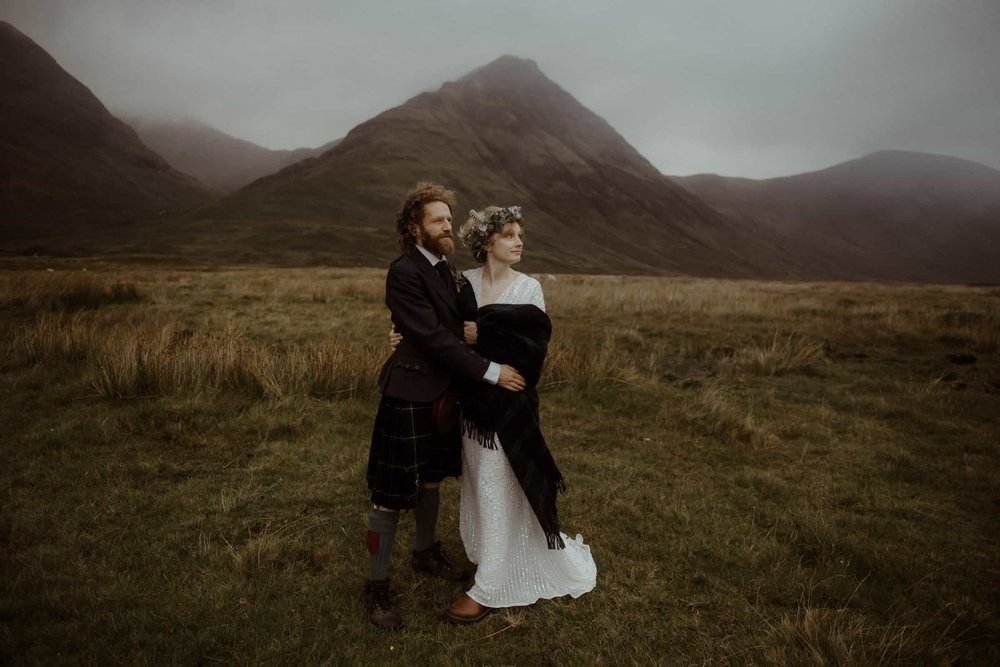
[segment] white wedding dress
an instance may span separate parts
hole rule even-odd
[[[539,600],[568,595],[576,598],[592,590],[596,584],[596,567],[588,545],[584,543],[581,535],[571,538],[564,534],[565,549],[548,549],[545,535],[497,438],[498,449],[488,449],[473,439],[463,435],[463,467],[460,518],[460,532],[469,560],[478,565],[474,585],[467,594],[479,604],[493,608],[529,605]],[[544,299],[539,281],[520,273],[495,302],[505,304],[533,304],[544,310]],[[482,267],[464,272],[474,290],[477,302],[482,305]]]

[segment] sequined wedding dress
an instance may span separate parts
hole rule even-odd
[[[565,549],[548,549],[545,535],[514,473],[502,448],[488,449],[469,437],[463,435],[463,467],[460,518],[460,532],[469,560],[478,565],[474,586],[468,592],[469,597],[482,605],[493,608],[529,605],[539,600],[568,595],[576,598],[592,590],[596,584],[596,565],[581,535],[571,538],[564,534]],[[504,304],[533,304],[544,310],[544,299],[539,281],[519,273],[495,303]],[[482,305],[482,267],[464,272],[473,287],[478,304]]]

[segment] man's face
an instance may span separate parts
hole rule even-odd
[[[451,210],[445,202],[434,201],[423,205],[423,220],[420,228],[416,230],[416,236],[419,244],[432,253],[439,256],[449,255],[454,249],[454,244],[451,227],[452,219]]]

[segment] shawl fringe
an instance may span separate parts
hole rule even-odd
[[[462,419],[462,433],[467,437],[478,442],[484,448],[496,451],[498,447],[495,430],[479,426],[475,423],[467,419]]]

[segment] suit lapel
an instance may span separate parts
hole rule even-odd
[[[453,287],[445,283],[435,269],[426,258],[417,251],[409,255],[418,265],[431,287],[431,291],[436,293],[448,306],[457,316],[458,313],[456,292]]]

